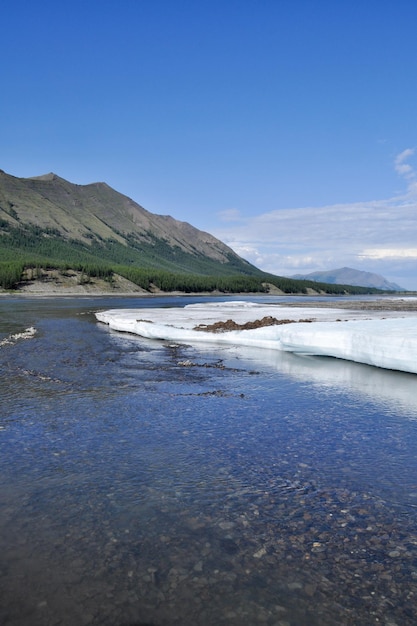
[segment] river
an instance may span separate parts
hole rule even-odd
[[[4,297],[0,298],[0,361],[1,365],[0,468],[0,623],[5,626],[322,626],[414,625],[417,609],[417,376],[330,359],[234,347],[176,345],[113,332],[93,317],[96,310],[121,307],[180,306],[203,298],[36,298]],[[17,336],[31,326],[36,330],[34,336]]]

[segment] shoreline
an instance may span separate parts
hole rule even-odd
[[[348,294],[329,294],[317,289],[308,288],[305,293],[286,293],[270,283],[265,283],[268,292],[253,292],[227,293],[219,291],[184,292],[176,290],[172,291],[163,291],[151,283],[149,290],[141,287],[118,274],[114,274],[111,283],[103,278],[93,277],[84,278],[82,273],[74,270],[63,273],[53,270],[43,270],[41,276],[26,275],[18,285],[16,289],[0,290],[0,297],[46,298],[77,297],[104,297],[108,298],[119,297],[125,298],[138,297],[154,298],[159,297],[215,297],[237,298],[246,297],[290,297],[299,298],[299,302],[292,302],[291,306],[303,306],[303,300],[308,298],[310,303],[317,297],[317,306],[331,306],[321,301],[323,297],[333,300],[340,306],[346,301],[356,297],[357,301],[351,300],[351,304],[346,306],[358,306],[360,300],[368,302],[382,300],[409,301],[415,296],[417,302],[417,292],[396,292],[380,294],[359,294],[355,297]]]
[[[356,296],[327,294],[279,293],[262,294],[258,292],[248,293],[249,292],[227,294],[222,292],[193,292],[189,293],[177,291],[168,292],[160,291],[151,292],[140,289],[136,291],[111,291],[94,288],[90,290],[81,287],[77,289],[67,288],[32,290],[0,291],[0,298],[52,299],[57,298],[134,298],[183,297],[224,297],[230,299],[238,299],[242,297],[288,297],[301,298],[297,301],[281,303],[287,306],[297,308],[303,308],[307,303],[302,301],[308,298],[308,306],[315,308],[335,308],[356,310],[383,311],[417,311],[417,295],[414,291],[406,295],[392,294],[362,296],[363,299],[354,300],[349,299]],[[320,300],[323,296],[332,299],[327,301]],[[274,302],[275,306],[280,303]]]
[[[22,282],[16,290],[0,290],[0,298],[50,299],[63,298],[142,298],[150,299],[164,297],[205,297],[209,298],[223,297],[229,300],[244,298],[270,297],[277,299],[283,298],[283,304],[292,307],[305,307],[307,299],[309,307],[320,308],[333,308],[378,311],[417,311],[417,292],[397,292],[382,294],[372,294],[355,296],[336,294],[328,294],[310,289],[305,293],[286,293],[271,285],[268,293],[255,292],[225,293],[220,291],[204,292],[163,291],[155,287],[152,291],[147,290],[118,275],[110,288],[108,281],[98,278],[94,278],[85,283],[80,283],[78,274],[74,273],[65,277],[52,272],[47,277]],[[288,303],[288,298],[295,298]],[[275,300],[274,304],[281,304]]]

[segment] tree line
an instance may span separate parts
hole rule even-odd
[[[24,271],[26,271],[27,280],[42,279],[42,270],[48,271],[55,270],[64,273],[70,270],[81,272],[82,282],[88,282],[92,278],[104,279],[112,285],[115,273],[121,276],[147,291],[151,291],[155,288],[167,292],[178,291],[186,293],[212,292],[231,293],[268,293],[270,283],[286,294],[306,294],[310,288],[331,295],[380,293],[380,290],[344,285],[332,285],[304,280],[298,280],[261,273],[257,276],[249,276],[240,274],[225,276],[170,272],[165,270],[117,265],[112,266],[104,263],[82,263],[54,262],[49,259],[28,260],[0,261],[0,287],[9,290],[16,289],[23,280]]]
[[[41,270],[76,271],[81,273],[83,282],[88,282],[92,278],[100,278],[113,283],[114,274],[118,274],[149,292],[156,287],[162,291],[239,293],[265,293],[269,291],[268,282],[287,294],[308,293],[308,288],[328,294],[356,294],[381,293],[376,289],[338,285],[332,285],[305,280],[297,280],[265,273],[231,255],[228,262],[222,263],[206,257],[196,250],[194,255],[148,232],[144,234],[144,240],[136,235],[119,234],[128,241],[128,246],[114,239],[104,240],[92,233],[89,243],[66,237],[56,229],[27,224],[16,228],[6,220],[0,219],[0,286],[4,289],[16,289],[23,278],[24,270],[31,269],[30,276],[34,278],[42,278]]]

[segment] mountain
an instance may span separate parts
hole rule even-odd
[[[162,291],[199,292],[223,291],[228,292],[268,292],[272,287],[286,293],[307,293],[316,289],[316,284],[310,281],[300,281],[265,273],[252,265],[215,237],[173,217],[153,214],[129,198],[102,182],[85,185],[74,184],[52,173],[28,178],[14,177],[0,170],[0,289],[25,288],[34,281],[61,283],[74,278],[82,285],[89,285],[96,280],[104,281],[112,288],[122,278],[148,291],[158,289]],[[319,284],[316,290],[323,293],[369,293],[369,288]]]
[[[66,260],[76,247],[79,258],[86,262],[101,261],[176,271],[226,275],[235,274],[260,275],[260,271],[215,237],[173,217],[153,214],[126,196],[116,191],[103,182],[81,185],[71,183],[53,173],[29,178],[14,177],[0,170],[0,225],[1,243],[0,260],[10,260],[7,250],[12,251],[14,256],[37,257]]]
[[[394,283],[389,282],[382,276],[378,274],[353,269],[344,266],[343,268],[325,271],[319,271],[306,274],[297,274],[290,277],[294,279],[300,279],[331,284],[360,286],[379,289],[381,290],[406,291],[405,289]]]

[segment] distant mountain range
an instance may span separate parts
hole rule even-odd
[[[325,271],[319,271],[306,274],[297,274],[290,277],[294,279],[301,279],[330,284],[361,286],[383,290],[402,291],[407,291],[397,284],[389,282],[382,276],[378,274],[358,270],[347,267]]]

